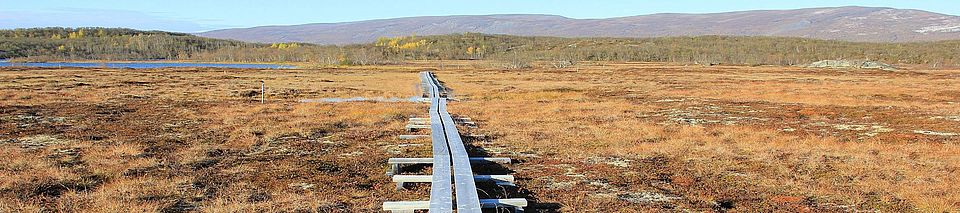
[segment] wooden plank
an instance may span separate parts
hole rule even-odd
[[[472,119],[468,117],[461,117],[457,118],[452,118],[457,122],[472,122]],[[429,121],[429,118],[422,118],[414,117],[412,118],[408,118],[408,120],[413,121]]]
[[[408,128],[423,129],[428,129],[432,127],[428,124],[426,125],[412,124],[408,124],[404,127]]]
[[[433,170],[430,194],[430,212],[453,212],[453,207],[451,168],[451,164],[449,148],[446,142],[446,137],[444,131],[431,131],[434,161],[433,162]],[[440,130],[444,128],[441,122],[439,90],[437,85],[429,85],[431,104],[429,113],[430,115],[431,129]],[[435,81],[429,72],[423,72],[423,81],[428,82]]]
[[[383,202],[383,211],[394,211],[413,210],[417,210],[426,209],[430,208],[430,201],[397,201],[393,202]]]
[[[412,139],[428,138],[432,137],[429,135],[401,135],[400,134],[399,139],[405,139],[403,140]]]
[[[432,182],[432,175],[396,175],[392,176],[392,182],[415,183],[423,183]],[[511,175],[474,175],[474,181],[479,182],[498,182],[515,183],[515,178]]]
[[[391,176],[399,173],[402,165],[427,164],[433,164],[433,158],[391,158],[387,160],[390,167],[386,173],[387,176]],[[512,162],[510,158],[483,157],[471,157],[470,160],[472,164],[480,164],[484,163],[489,164],[501,163],[508,164]]]
[[[446,109],[448,92],[430,72],[421,72],[421,80],[426,93],[424,96],[430,99],[430,121],[410,118],[411,123],[419,122],[421,126],[428,121],[432,130],[430,135],[433,148],[433,174],[429,176],[423,175],[393,175],[394,180],[401,184],[405,182],[427,182],[428,178],[431,183],[431,190],[430,201],[415,201],[385,202],[383,208],[388,211],[409,212],[416,209],[424,209],[429,208],[430,212],[453,212],[451,186],[455,186],[457,213],[481,213],[481,207],[493,207],[506,205],[515,207],[519,210],[526,205],[526,199],[488,199],[480,200],[477,191],[475,181],[480,180],[489,180],[507,182],[513,182],[513,175],[473,175],[471,164],[474,160],[468,156],[461,137],[456,127],[457,122],[473,122],[469,120],[459,119],[455,122]],[[416,124],[411,124],[406,127],[418,126]],[[411,160],[421,162],[423,159]]]
[[[408,131],[412,131],[416,129],[432,129],[430,125],[419,125],[409,124],[405,126],[405,129]]]
[[[413,131],[410,129],[426,129],[430,123],[429,121],[409,121],[406,127],[407,131]],[[473,122],[457,122],[457,123],[469,128],[476,128],[477,124]]]
[[[434,90],[434,94],[436,94],[437,98],[447,98],[448,91],[447,90],[436,78],[434,74],[429,72],[426,73],[428,74],[429,78],[434,85],[436,89]]]
[[[455,183],[457,209],[457,213],[480,213],[482,208],[489,208],[501,206],[508,206],[520,210],[527,205],[527,201],[523,199],[479,199],[475,182],[478,178],[505,182],[514,180],[511,175],[499,176],[488,176],[474,175],[470,164],[474,161],[467,154],[455,122],[446,110],[447,100],[447,91],[430,72],[421,72],[421,78],[425,91],[431,103],[429,124],[432,130],[430,136],[432,140],[434,173],[429,176],[423,175],[419,176],[401,175],[394,176],[395,180],[402,180],[406,179],[425,182],[428,176],[431,183],[431,194],[430,201],[416,201],[384,202],[384,210],[399,212],[410,212],[417,210],[429,208],[430,212],[453,212],[451,186]],[[459,122],[473,122],[468,119],[458,119]],[[409,160],[422,162],[423,159]],[[418,119],[411,118],[411,122]],[[449,178],[452,172],[453,179]]]
[[[453,120],[447,110],[447,103],[446,99],[440,98],[438,102],[439,111],[439,115],[443,124],[442,128],[446,134],[447,143],[450,151],[453,164],[453,169],[455,189],[455,193],[458,213],[481,213],[478,194],[468,154],[465,148],[459,133]]]
[[[398,201],[394,202],[384,202],[383,206],[383,210],[388,211],[418,210],[428,209],[430,205],[429,206],[429,201]],[[511,198],[509,199],[480,199],[479,202],[483,208],[510,207],[527,207],[529,204],[527,200],[522,198]]]
[[[388,158],[388,164],[432,164],[434,158]],[[474,164],[481,163],[501,163],[508,164],[512,162],[510,158],[496,157],[469,157],[470,161]]]
[[[428,125],[431,123],[428,121],[416,121],[412,120],[407,122],[409,123],[407,124],[420,125]]]
[[[481,199],[479,200],[483,208],[491,208],[507,206],[512,207],[525,207],[528,205],[528,201],[523,198],[510,198],[508,199]]]

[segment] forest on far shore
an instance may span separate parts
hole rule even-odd
[[[797,65],[830,59],[871,60],[894,64],[913,64],[933,66],[960,66],[960,40],[907,43],[872,43],[778,37],[711,36],[645,38],[578,38],[534,37],[469,33],[429,36],[406,36],[380,39],[369,44],[341,45],[318,45],[303,43],[280,43],[266,44],[207,38],[189,34],[158,31],[145,31],[117,28],[34,28],[28,29],[0,30],[0,57],[17,61],[60,61],[93,60],[121,61],[132,60],[183,60],[216,62],[309,63],[321,65],[370,65],[399,63],[409,60],[488,60],[501,62],[509,68],[523,68],[535,61],[543,61],[562,66],[584,61],[676,62],[683,63],[759,65]]]

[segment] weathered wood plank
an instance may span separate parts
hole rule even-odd
[[[433,164],[433,158],[388,158],[388,164]],[[497,157],[470,157],[470,162],[475,164],[480,163],[501,163],[508,164],[512,162],[511,158]]]
[[[432,181],[432,175],[395,175],[391,178],[393,182],[416,183],[424,183]],[[474,175],[474,181],[479,182],[502,182],[513,183],[516,179],[511,175]]]
[[[447,103],[446,99],[441,98],[438,103],[439,107],[439,114],[443,125],[443,129],[446,134],[447,143],[452,157],[456,200],[458,213],[481,213],[478,194],[468,154],[458,130],[451,116],[447,111]]]
[[[383,206],[383,210],[388,211],[417,210],[428,209],[430,205],[429,201],[397,201],[395,202],[384,202]],[[479,202],[483,208],[508,207],[527,207],[529,204],[527,200],[522,198],[511,198],[509,199],[480,199]]]
[[[428,121],[414,121],[412,120],[408,122],[408,124],[417,125],[428,125],[431,123]]]
[[[425,209],[429,208],[430,212],[453,212],[453,205],[452,193],[456,195],[457,213],[480,213],[482,207],[511,206],[518,210],[527,205],[525,199],[479,199],[475,182],[479,180],[488,180],[508,183],[513,181],[513,175],[473,175],[471,164],[476,160],[468,156],[461,137],[456,127],[458,123],[469,125],[476,125],[469,118],[463,119],[453,119],[447,111],[448,92],[430,72],[421,72],[421,79],[425,93],[424,97],[429,98],[431,104],[429,120],[421,118],[411,118],[409,127],[419,126],[432,128],[430,136],[433,148],[433,158],[427,158],[408,160],[426,163],[424,159],[432,159],[433,169],[433,175],[396,175],[392,177],[400,184],[407,182],[431,182],[431,190],[430,201],[384,202],[384,210],[400,212],[407,212],[417,209]],[[392,166],[400,164],[392,162]],[[395,162],[403,161],[390,159]]]
[[[405,140],[414,139],[426,138],[430,138],[432,136],[428,135],[401,135],[400,134],[399,139]]]
[[[483,208],[492,208],[505,206],[514,207],[525,207],[528,205],[528,201],[523,198],[510,198],[508,199],[480,199],[480,202]]]
[[[458,123],[475,123],[469,118],[454,118],[453,120]],[[411,122],[429,122],[429,118],[409,118],[408,121]]]
[[[430,201],[395,201],[393,202],[384,202],[382,209],[385,211],[396,211],[409,210],[413,210],[430,209]]]
[[[433,164],[433,158],[391,158],[387,160],[390,167],[386,173],[386,176],[391,176],[399,173],[402,166],[404,165],[427,164]],[[487,157],[471,157],[470,160],[472,164],[492,164],[499,163],[508,164],[513,161],[509,158]]]
[[[406,183],[429,183],[432,179],[432,175],[395,175],[391,177],[393,182],[396,183],[396,190],[402,190],[406,185]],[[497,185],[504,186],[514,186],[515,178],[511,175],[474,175],[474,182],[488,182],[493,183]]]
[[[431,131],[434,161],[433,162],[433,170],[430,195],[430,212],[452,212],[453,208],[451,169],[451,163],[448,145],[446,142],[446,137],[444,132],[439,130],[443,129],[440,111],[446,109],[441,109],[438,84],[433,84],[429,86],[431,103],[430,110],[430,116],[431,128],[439,131]],[[423,72],[423,81],[428,82],[434,82],[436,81],[429,72]]]
[[[430,125],[419,125],[409,124],[405,126],[405,129],[408,131],[413,131],[417,129],[432,129]]]

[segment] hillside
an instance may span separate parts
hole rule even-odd
[[[769,36],[792,37],[869,42],[906,42],[947,40],[960,38],[960,17],[917,10],[864,7],[838,7],[789,10],[771,10],[700,14],[658,14],[602,19],[575,19],[551,15],[494,15],[413,17],[338,23],[325,23],[284,26],[270,26],[217,30],[198,34],[206,37],[241,40],[251,42],[304,42],[322,44],[350,44],[371,42],[380,37],[390,37],[412,35],[438,35],[468,32],[529,36],[592,37],[628,37],[639,38],[673,36],[718,35],[745,36]]]
[[[187,34],[123,29],[95,28],[42,28],[34,29],[0,30],[0,58],[12,58],[16,61],[122,60],[189,60],[219,62],[302,62],[319,64],[361,65],[398,63],[411,60],[490,60],[511,68],[527,67],[537,61],[553,63],[571,64],[580,61],[621,61],[764,65],[799,65],[827,59],[875,60],[893,64],[921,64],[933,66],[960,66],[960,40],[931,42],[893,43],[874,43],[759,36],[715,36],[636,38],[573,38],[497,35],[467,33],[427,36],[382,37],[371,43],[339,46],[296,43],[257,44],[237,41],[205,38]]]

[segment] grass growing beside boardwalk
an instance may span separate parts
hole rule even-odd
[[[4,211],[32,211],[55,210],[87,212],[148,211],[240,211],[328,209],[377,209],[376,202],[386,196],[403,196],[383,187],[389,180],[382,175],[383,150],[394,148],[395,135],[401,132],[405,117],[420,111],[415,105],[408,103],[299,104],[298,99],[326,97],[386,96],[409,97],[417,83],[416,73],[397,72],[390,74],[359,70],[348,72],[332,71],[222,70],[216,69],[102,70],[43,69],[39,70],[5,70],[2,74],[5,99],[1,108],[3,122],[1,151],[6,155],[0,161],[0,208]],[[267,80],[267,104],[259,104],[259,79]],[[367,83],[356,79],[375,80]]]
[[[439,78],[458,88],[457,94],[466,101],[454,103],[449,110],[471,116],[482,123],[483,133],[496,136],[490,149],[527,160],[517,168],[519,176],[530,179],[523,185],[540,196],[540,200],[561,203],[568,210],[610,210],[618,208],[720,210],[730,209],[772,211],[952,211],[960,208],[957,170],[960,137],[918,134],[917,130],[959,133],[960,96],[950,95],[960,90],[960,71],[917,71],[897,72],[818,70],[783,67],[699,67],[656,65],[608,65],[575,69],[535,69],[519,72],[460,70],[439,73]]]
[[[522,195],[537,201],[527,210],[572,212],[647,211],[886,211],[905,212],[956,211],[960,206],[958,171],[960,131],[960,70],[857,71],[825,70],[787,67],[708,67],[661,64],[588,64],[562,69],[503,70],[458,61],[435,73],[460,101],[450,103],[450,113],[474,118],[480,128],[463,130],[487,136],[469,140],[474,152],[520,160],[506,168],[515,172]],[[66,211],[89,212],[143,211],[262,211],[369,212],[379,210],[383,201],[426,200],[430,186],[413,186],[399,193],[384,174],[387,157],[429,157],[428,140],[399,141],[408,117],[425,115],[427,105],[403,102],[298,103],[301,99],[369,97],[415,97],[419,72],[435,63],[299,70],[199,69],[184,68],[151,70],[0,68],[0,181],[0,211]],[[259,104],[259,80],[267,81],[267,104]],[[480,193],[489,197],[508,196]]]

